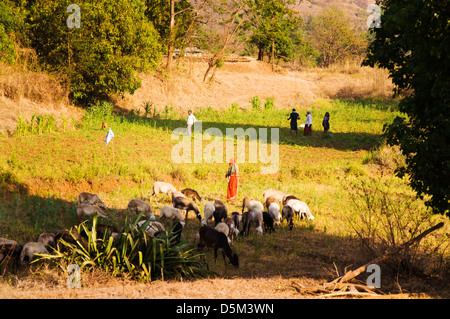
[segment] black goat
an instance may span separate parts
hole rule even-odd
[[[282,210],[282,217],[286,219],[288,223],[289,227],[290,230],[292,231],[294,225],[293,221],[294,213],[293,209],[289,206],[284,206]]]
[[[214,220],[216,225],[224,220],[228,217],[227,209],[223,202],[222,202],[219,200],[215,200],[214,202],[215,210],[213,214]]]
[[[232,250],[229,245],[227,236],[224,234],[216,230],[205,225],[201,227],[199,231],[200,239],[198,247],[203,249],[207,247],[214,249],[214,257],[216,262],[217,256],[217,251],[220,249],[222,253],[226,265],[225,255],[228,258],[230,263],[237,268],[239,267],[239,262],[237,254],[232,252]]]
[[[274,225],[274,221],[272,216],[267,212],[262,212],[263,218],[264,227],[264,231],[267,232],[271,233],[272,231],[275,232]]]

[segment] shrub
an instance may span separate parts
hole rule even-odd
[[[136,226],[142,215],[142,213],[133,223],[129,223],[127,218],[123,230],[117,239],[112,238],[110,231],[105,231],[102,237],[97,237],[96,227],[97,223],[97,216],[94,216],[91,229],[87,226],[86,221],[75,228],[77,236],[72,235],[75,245],[61,239],[53,254],[49,255],[40,255],[36,262],[44,260],[54,260],[58,266],[64,269],[71,264],[79,265],[81,271],[99,269],[113,276],[128,276],[135,280],[144,281],[150,281],[154,278],[163,278],[201,277],[211,274],[206,264],[199,261],[199,255],[190,243],[183,241],[178,244],[174,242],[171,229],[153,238],[148,236],[145,231],[150,222],[149,220],[140,226]]]
[[[260,110],[261,106],[261,102],[258,96],[253,96],[255,97],[252,97],[251,101],[250,101],[252,105],[252,109],[255,110]]]
[[[274,108],[274,98],[272,97],[268,97],[270,98],[267,98],[264,106],[265,108],[265,110],[270,110]]]
[[[382,255],[400,245],[410,240],[436,223],[435,219],[422,201],[415,198],[414,194],[399,190],[401,186],[393,179],[358,178],[353,181],[348,189],[354,211],[348,215],[347,221],[351,230],[356,233],[360,240],[362,245],[369,255],[369,260]],[[425,238],[418,244],[402,251],[401,253],[385,262],[386,268],[394,273],[419,274],[427,273],[432,274],[441,270],[445,264],[444,252],[448,241],[448,235],[445,230],[441,232],[435,232]]]

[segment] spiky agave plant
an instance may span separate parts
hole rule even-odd
[[[74,244],[67,241],[61,240],[52,255],[40,255],[36,261],[46,259],[54,260],[58,266],[64,270],[69,264],[77,264],[81,270],[100,269],[114,276],[125,276],[142,281],[150,281],[159,278],[169,278],[178,279],[183,277],[198,278],[214,274],[209,269],[207,264],[200,261],[200,255],[191,243],[184,241],[176,243],[173,234],[173,229],[161,233],[154,237],[149,237],[145,230],[151,221],[146,221],[143,225],[138,225],[141,215],[132,223],[128,223],[127,217],[122,232],[117,236],[113,237],[110,230],[106,230],[101,237],[97,237],[97,216],[94,216],[92,225],[90,229],[85,222],[74,228],[75,234],[71,234]]]

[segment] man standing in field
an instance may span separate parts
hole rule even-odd
[[[224,176],[229,179],[228,180],[227,197],[227,201],[230,202],[234,203],[237,197],[238,191],[239,178],[239,174],[238,167],[233,157],[230,159],[229,168],[227,174]]]
[[[194,115],[193,115],[191,110],[188,111],[187,122],[187,133],[190,137],[192,134],[192,126],[196,121],[196,119]]]
[[[294,108],[288,119],[289,120],[291,120],[290,125],[290,131],[291,137],[293,136],[293,132],[294,130],[297,136],[298,134],[298,130],[297,121],[299,117],[299,115]]]

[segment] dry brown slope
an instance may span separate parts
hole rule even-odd
[[[251,62],[226,62],[223,67],[217,70],[212,81],[206,83],[202,81],[206,63],[189,60],[182,60],[173,74],[169,76],[158,73],[143,75],[142,86],[132,95],[126,93],[124,98],[114,99],[117,105],[125,109],[142,109],[144,102],[152,102],[155,107],[162,109],[167,105],[172,107],[177,111],[184,113],[189,108],[197,109],[208,106],[213,108],[226,109],[230,107],[232,103],[236,103],[242,108],[251,108],[251,97],[258,96],[263,102],[269,97],[275,97],[275,106],[280,108],[301,107],[308,107],[316,98],[338,98],[385,97],[389,96],[392,89],[391,81],[387,77],[387,73],[383,70],[367,68],[349,64],[327,69],[315,68],[296,71],[279,68],[274,72],[267,63],[248,58]]]

